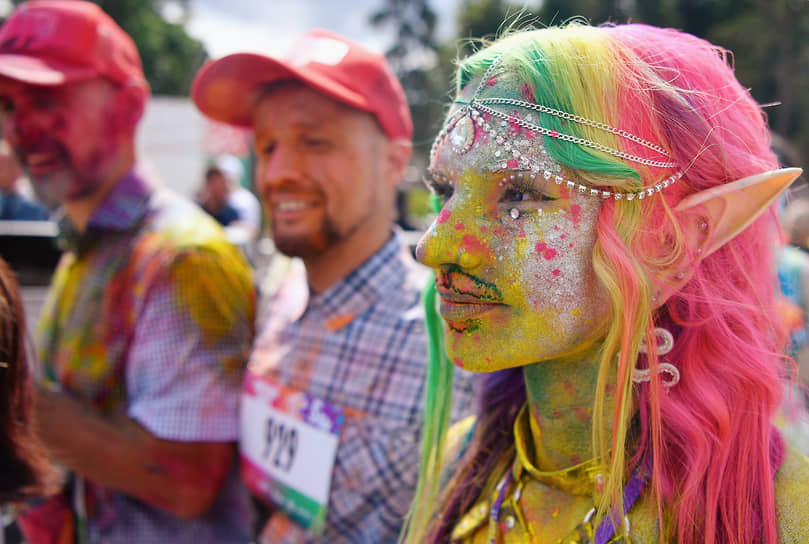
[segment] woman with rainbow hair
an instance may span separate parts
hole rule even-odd
[[[787,338],[776,313],[772,241],[778,225],[771,205],[801,170],[778,170],[763,112],[734,76],[726,51],[685,33],[636,24],[593,27],[574,22],[563,27],[517,32],[495,42],[459,63],[456,98],[431,153],[429,184],[442,202],[440,213],[416,249],[420,260],[434,269],[437,281],[426,296],[433,341],[420,483],[403,541],[410,543],[644,543],[809,543],[809,461],[789,447],[770,421],[780,402],[781,380],[790,368],[781,354]],[[485,374],[475,421],[457,433],[446,431],[452,364]]]

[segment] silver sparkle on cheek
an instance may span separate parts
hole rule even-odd
[[[520,213],[519,209],[515,208],[511,208],[509,212],[510,217],[515,220],[519,218],[521,214]]]
[[[463,154],[471,149],[474,139],[474,124],[468,115],[462,115],[455,125],[452,130],[449,137],[451,144],[456,153]]]

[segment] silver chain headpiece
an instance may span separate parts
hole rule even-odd
[[[434,141],[430,154],[431,162],[435,159],[438,147],[449,138],[454,150],[460,154],[466,153],[473,146],[475,126],[494,137],[497,144],[502,145],[512,157],[501,164],[504,169],[513,165],[521,167],[536,175],[540,174],[547,180],[553,179],[559,185],[564,183],[568,189],[606,199],[612,197],[616,200],[643,199],[671,185],[684,175],[679,170],[665,180],[651,187],[631,192],[610,192],[577,183],[560,176],[561,166],[548,155],[543,144],[539,150],[540,157],[536,159],[523,153],[518,147],[525,145],[525,140],[515,142],[512,135],[503,133],[510,128],[519,127],[527,132],[528,136],[542,135],[595,149],[632,162],[659,168],[678,168],[670,155],[662,147],[616,127],[543,105],[515,99],[494,97],[479,98],[481,91],[499,62],[499,57],[485,71],[472,97],[444,126]],[[534,120],[530,112],[523,118],[509,115],[491,106],[504,105],[550,115],[591,127],[625,138],[664,156],[670,160],[658,160],[648,159],[583,138],[563,133],[542,126]],[[486,114],[490,118],[499,118],[502,131],[486,119]]]

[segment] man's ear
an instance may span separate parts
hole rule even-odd
[[[387,181],[392,187],[396,187],[400,182],[404,176],[405,170],[409,163],[412,152],[412,144],[406,140],[401,139],[397,140],[391,140],[387,142],[386,150],[387,162],[386,171]]]
[[[682,258],[663,269],[652,270],[651,274],[659,290],[656,300],[658,306],[692,278],[698,262],[717,250],[741,232],[763,213],[802,172],[801,168],[785,168],[747,177],[689,195],[674,207],[673,212],[681,226],[686,249]]]
[[[139,82],[129,82],[123,84],[119,90],[117,96],[116,104],[119,109],[118,115],[124,127],[134,130],[139,122],[143,114],[150,95],[148,88]]]

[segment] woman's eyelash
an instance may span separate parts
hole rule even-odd
[[[531,185],[522,183],[518,181],[510,181],[504,191],[503,194],[502,200],[508,202],[516,202],[529,200],[548,201],[558,200],[557,199],[548,195],[542,191]],[[515,198],[518,193],[525,198]],[[514,195],[509,199],[509,194]]]
[[[454,191],[453,187],[451,184],[443,182],[438,182],[432,173],[428,172],[424,174],[424,182],[430,191],[444,200],[448,200],[452,195]]]

